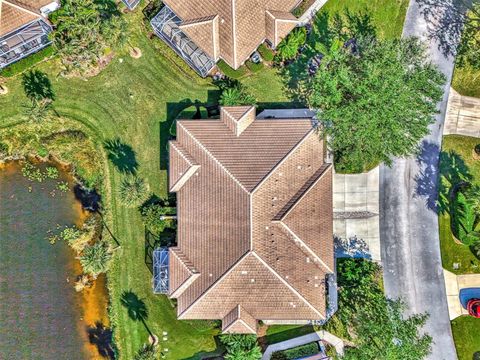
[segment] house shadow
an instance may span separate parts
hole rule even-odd
[[[87,327],[87,333],[90,344],[95,345],[100,356],[107,359],[115,359],[115,348],[113,340],[113,333],[112,329],[108,328],[101,322],[96,322],[95,325]]]

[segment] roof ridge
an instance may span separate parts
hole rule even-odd
[[[177,150],[180,155],[190,166],[197,165],[198,165],[198,162],[194,159],[192,155],[188,153],[188,152],[178,141],[174,140],[175,141],[171,141],[171,145]],[[191,158],[190,160],[187,155],[187,153]]]
[[[251,252],[260,262],[286,286],[316,313],[323,318],[325,318],[325,315],[321,314],[316,307],[311,304],[301,293],[288,282],[264,260],[253,250]]]
[[[300,146],[312,133],[315,129],[312,127],[300,140],[295,146],[291,148],[289,152],[270,170],[270,172],[265,175],[252,190],[252,194],[256,192],[263,184],[279,167],[282,164],[290,157],[290,155],[294,153]],[[310,118],[304,118],[303,120],[308,119]],[[298,120],[302,120],[302,119],[299,118]]]
[[[229,170],[217,159],[213,155],[192,133],[182,124],[182,121],[177,121],[177,123],[194,141],[204,150],[206,154],[218,164],[221,168],[223,170],[244,190],[247,194],[250,193],[246,188]]]
[[[218,16],[218,14],[214,15],[213,15],[196,18],[189,19],[182,22],[178,27],[183,29],[183,28],[192,26],[201,25],[214,21]]]
[[[324,162],[319,168],[305,183],[297,192],[284,206],[277,214],[271,221],[282,221],[298,204],[310,191],[326,173],[331,166],[332,165]]]
[[[34,11],[26,7],[26,5],[21,3],[13,2],[10,0],[4,0],[0,2],[0,5],[6,4],[16,8],[22,11],[24,11],[34,16],[41,17],[41,14]]]
[[[212,284],[191,304],[180,314],[177,315],[179,320],[187,312],[192,309],[195,304],[209,293],[213,288],[219,284],[238,266],[250,255],[254,256],[259,262],[276,277],[293,293],[302,301],[316,313],[322,318],[326,317],[314,306],[297,290],[289,283],[278,274],[274,269],[269,266],[267,262],[262,259],[254,250],[249,250],[234,264],[220,277]]]
[[[280,223],[291,236],[293,236],[296,241],[295,244],[296,245],[303,251],[305,249],[307,253],[315,259],[314,264],[316,264],[320,263],[327,272],[333,273],[334,271],[327,266],[323,261],[307,244],[288,227],[283,221],[280,221]],[[299,241],[300,245],[296,243]]]

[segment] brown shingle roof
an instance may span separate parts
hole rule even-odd
[[[281,38],[287,35],[290,30],[296,25],[296,20],[292,15],[288,15],[298,3],[298,0],[169,0],[165,0],[164,3],[179,16],[185,23],[195,19],[218,15],[219,19],[218,28],[219,50],[218,55],[234,68],[238,68],[255,50],[266,38],[276,46]],[[267,11],[278,16],[277,31],[278,36],[272,35],[276,32],[269,30],[270,26],[267,22]],[[207,44],[209,37],[201,36],[194,40],[198,46],[211,55],[208,49],[212,48],[212,44]]]
[[[240,306],[254,319],[281,320],[322,319],[325,314],[324,279],[333,267],[333,250],[331,166],[323,163],[323,144],[312,127],[311,119],[280,119],[253,120],[237,137],[237,130],[223,118],[233,114],[234,118],[241,119],[249,110],[245,108],[222,108],[222,120],[182,120],[177,123],[177,143],[190,154],[199,166],[196,172],[177,192],[178,232],[178,247],[200,274],[178,297],[178,314],[181,319],[224,319],[224,324],[233,325],[232,310]],[[170,264],[171,279],[170,286],[174,292],[185,269],[175,261]],[[247,331],[240,322],[231,327],[230,331]],[[173,152],[170,159],[175,161],[177,155]]]
[[[3,36],[41,17],[40,10],[43,6],[53,2],[53,0],[0,0],[0,36]]]

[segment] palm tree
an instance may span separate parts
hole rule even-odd
[[[92,275],[95,279],[100,273],[107,272],[109,265],[112,255],[110,251],[105,243],[100,241],[92,245],[85,247],[82,254],[79,259],[82,266],[85,272]]]
[[[290,60],[294,59],[296,57],[300,47],[305,44],[307,36],[305,28],[298,28],[293,31],[278,45],[277,50],[278,57],[283,61]]]
[[[123,204],[128,207],[133,207],[138,206],[144,202],[148,196],[148,186],[145,181],[141,178],[136,176],[129,176],[122,181],[119,192],[120,197]]]
[[[255,335],[228,334],[220,336],[220,340],[225,346],[227,351],[227,355],[225,357],[226,360],[257,360],[261,359],[262,355],[260,347],[258,346],[257,339]]]
[[[127,309],[129,317],[133,320],[142,322],[148,333],[153,342],[155,342],[155,336],[150,330],[146,323],[146,319],[148,318],[148,310],[144,301],[139,298],[136,294],[131,291],[127,291],[122,294],[120,302]]]
[[[144,344],[142,348],[138,351],[134,358],[134,360],[156,360],[158,357],[156,348],[152,345],[150,345]]]

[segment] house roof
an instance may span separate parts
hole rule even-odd
[[[177,192],[178,229],[177,233],[178,247],[171,251],[181,252],[184,262],[173,261],[170,265],[170,296],[177,298],[179,319],[223,319],[225,332],[252,332],[252,319],[273,320],[312,320],[325,318],[325,305],[324,282],[326,274],[333,272],[333,227],[331,176],[331,166],[323,162],[324,147],[309,119],[256,119],[254,109],[246,107],[221,108],[221,118],[217,120],[182,120],[177,122],[177,140],[171,146],[188,154],[189,164],[178,160],[179,156],[176,150],[170,153],[170,189]],[[191,163],[197,166],[194,173],[178,187],[178,177]]]
[[[0,36],[3,36],[41,17],[40,8],[55,1],[50,0],[0,0]]]
[[[185,32],[203,51],[216,60],[221,58],[234,68],[238,68],[256,49],[266,38],[275,46],[297,25],[297,19],[290,13],[298,3],[298,0],[204,0],[165,0],[164,2],[183,22],[181,29],[186,23]]]

